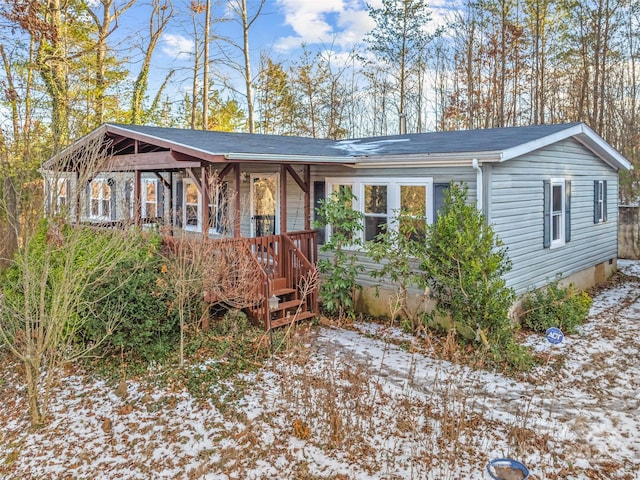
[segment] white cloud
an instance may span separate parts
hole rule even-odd
[[[176,59],[182,59],[186,58],[194,52],[194,43],[192,40],[181,35],[170,33],[165,33],[162,37],[162,51],[169,56]]]
[[[336,45],[348,50],[355,43],[362,40],[365,33],[371,29],[372,23],[366,11],[366,6],[362,0],[276,0],[278,5],[285,19],[285,24],[294,30],[295,35],[280,38],[276,44],[276,49],[285,51],[297,48],[303,43],[311,45],[320,43]]]
[[[382,0],[323,0],[276,0],[277,5],[285,19],[284,23],[294,30],[295,34],[278,39],[275,46],[277,50],[285,52],[299,47],[303,43],[310,45],[319,44],[332,45],[347,50],[351,49],[355,44],[363,41],[367,33],[373,29],[374,23],[367,11],[366,3],[370,4],[375,8],[381,8]],[[460,0],[433,0],[427,2],[432,13],[432,21],[426,27],[426,31],[433,31],[439,26],[444,25],[451,11],[460,8]]]

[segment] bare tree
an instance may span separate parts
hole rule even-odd
[[[151,60],[156,46],[168,23],[174,14],[172,5],[170,0],[153,0],[152,5],[152,12],[149,21],[149,42],[146,48],[141,67],[135,82],[134,83],[129,119],[132,124],[138,124],[143,121],[143,102],[148,86],[148,77],[151,64]]]
[[[255,5],[253,15],[248,14],[247,0],[231,0],[228,4],[237,17],[242,29],[242,45],[231,43],[242,50],[244,65],[243,74],[245,85],[245,92],[247,103],[248,125],[249,133],[255,133],[255,112],[252,83],[253,81],[251,68],[250,53],[249,32],[253,24],[260,16],[266,0],[258,0]]]
[[[116,5],[115,0],[99,0],[96,6],[96,10],[101,9],[101,12],[95,11],[91,8],[87,8],[87,12],[93,20],[97,30],[97,38],[95,44],[95,96],[96,100],[95,109],[95,122],[98,126],[104,122],[104,107],[105,93],[109,83],[106,77],[106,64],[108,52],[107,39],[114,32],[118,25],[118,18],[127,10],[135,4],[136,0],[128,0],[121,6]]]
[[[106,337],[89,344],[79,342],[77,336],[103,297],[96,299],[95,288],[100,285],[115,285],[111,278],[116,268],[124,261],[132,261],[131,275],[136,269],[135,247],[143,241],[138,231],[113,231],[98,233],[87,228],[73,227],[69,222],[69,209],[61,208],[56,216],[41,220],[33,231],[22,231],[23,246],[13,258],[10,272],[0,291],[0,341],[22,365],[27,389],[27,400],[30,419],[33,426],[47,422],[48,402],[63,365],[88,356]],[[82,185],[93,176],[98,165],[102,164],[102,139],[88,142],[84,151],[79,156],[59,158],[61,167],[77,161],[85,167],[76,185]],[[112,311],[106,330],[108,334],[118,320],[116,311]],[[58,174],[51,171],[53,196],[58,188]],[[68,205],[75,205],[82,189],[75,188],[75,200],[67,196]],[[126,288],[129,278],[123,277],[113,289]]]

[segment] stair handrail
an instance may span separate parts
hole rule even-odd
[[[304,273],[296,277],[293,272],[286,272],[291,274],[291,280],[293,281],[295,288],[298,288],[300,279],[305,275],[311,273],[315,276],[317,268],[309,260],[298,248],[290,236],[286,233],[282,234],[283,241],[291,257],[295,256],[304,268]],[[318,294],[318,287],[316,284],[311,291],[306,293],[305,300],[309,300],[306,305],[311,306],[313,312],[317,314],[318,310],[317,296]],[[291,266],[293,262],[287,257],[287,265]],[[310,233],[311,231],[303,233]]]

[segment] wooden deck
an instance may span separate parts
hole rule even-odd
[[[219,256],[220,252],[244,252],[243,258],[247,258],[251,265],[245,265],[243,277],[238,277],[230,268],[228,274],[221,278],[212,279],[212,284],[221,285],[228,291],[243,289],[234,293],[240,298],[244,296],[244,307],[251,317],[267,331],[302,320],[318,316],[318,273],[315,266],[317,259],[317,233],[314,229],[276,235],[248,238],[201,239],[202,248],[213,249]],[[207,303],[230,303],[221,300],[220,296],[210,291],[205,291],[203,297]],[[165,237],[165,242],[175,247],[181,241],[176,237]],[[277,307],[270,308],[268,300],[275,296],[277,300]],[[230,255],[221,255],[222,262]],[[220,269],[215,273],[220,276]]]

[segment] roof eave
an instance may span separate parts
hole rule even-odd
[[[502,161],[502,152],[498,151],[481,151],[479,152],[432,153],[430,154],[392,155],[369,157],[357,157],[354,168],[385,168],[408,167],[446,167],[459,166],[464,167],[471,166],[474,158],[481,163],[496,163]]]
[[[230,152],[223,155],[225,159],[231,161],[238,161],[270,163],[312,164],[353,164],[357,161],[353,157],[341,156],[304,155],[261,154],[253,153]]]

